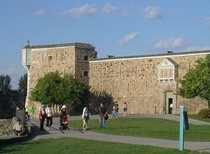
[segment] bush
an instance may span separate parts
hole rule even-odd
[[[203,118],[209,118],[210,116],[210,110],[208,109],[203,109],[199,111],[198,115]]]

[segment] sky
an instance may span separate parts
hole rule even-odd
[[[12,79],[11,83],[13,90],[17,88],[20,77],[27,71],[22,65],[21,62],[22,55],[21,50],[30,40],[30,45],[39,45],[69,43],[78,42],[85,43],[89,43],[96,47],[99,59],[107,55],[120,56],[142,55],[147,54],[162,53],[165,51],[172,51],[176,52],[206,50],[210,49],[210,0],[120,0],[33,0],[0,0],[0,75],[9,75]]]

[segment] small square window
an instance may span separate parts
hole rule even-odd
[[[88,56],[86,56],[88,55],[84,56],[84,60],[88,60]]]

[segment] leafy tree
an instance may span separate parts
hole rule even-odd
[[[31,94],[30,99],[32,100],[41,102],[45,104],[58,104],[61,102],[55,97],[57,96],[59,92],[58,90],[61,83],[61,78],[58,72],[53,73],[51,72],[47,74],[44,77],[39,79],[36,86],[35,87],[32,91]]]
[[[10,76],[6,75],[7,76],[1,75],[0,78],[0,89],[3,93],[7,93],[10,89],[11,91],[11,85],[10,84],[11,80]]]
[[[88,101],[90,94],[89,90],[89,86],[86,85],[81,82],[77,79],[70,75],[66,75],[62,78],[60,86],[58,88],[58,93],[55,94],[57,99],[57,102],[62,102],[65,104],[67,104],[74,108],[75,113],[76,112],[80,111],[81,113],[80,109],[81,109],[83,105],[88,103]]]
[[[12,112],[14,107],[13,103],[14,101],[15,91],[11,90],[11,86],[10,83],[11,79],[10,76],[6,75],[7,76],[1,75],[0,78],[0,118],[8,118],[13,116]]]
[[[24,96],[28,95],[27,94],[27,74],[23,74],[25,75],[21,76],[21,78],[20,78],[18,86],[19,86],[18,89],[19,92]]]
[[[61,77],[58,72],[50,72],[43,77],[38,80],[37,84],[31,93],[30,99],[36,101],[42,102],[45,104],[65,104],[71,106],[76,112],[80,110],[81,110],[82,105],[87,102],[90,94],[89,90],[89,86],[86,85],[82,83],[77,79],[70,75],[65,75]]]
[[[182,86],[179,90],[179,94],[186,98],[193,98],[197,96],[198,96],[208,101],[208,106],[210,109],[210,55],[208,55],[203,59],[199,59],[196,63],[197,65],[193,68],[188,71],[182,80],[180,80],[180,82]]]

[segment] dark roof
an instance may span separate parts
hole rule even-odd
[[[152,54],[147,55],[143,55],[127,56],[111,57],[107,58],[103,58],[91,59],[90,61],[104,60],[119,59],[134,58],[139,58],[143,57],[142,58],[146,57],[150,57],[153,58],[151,57],[162,56],[170,56],[177,55],[192,54],[207,53],[209,53],[210,55],[210,50],[206,50],[202,51],[196,51],[182,52],[178,52],[174,53],[176,52],[168,53]]]
[[[90,49],[95,49],[95,47],[90,44],[85,43],[81,43],[75,42],[77,43],[71,43],[57,44],[43,45],[38,45],[32,46],[28,45],[23,48],[23,49],[26,48],[33,48],[31,49],[40,48],[48,48],[59,47],[74,46],[77,48]]]

